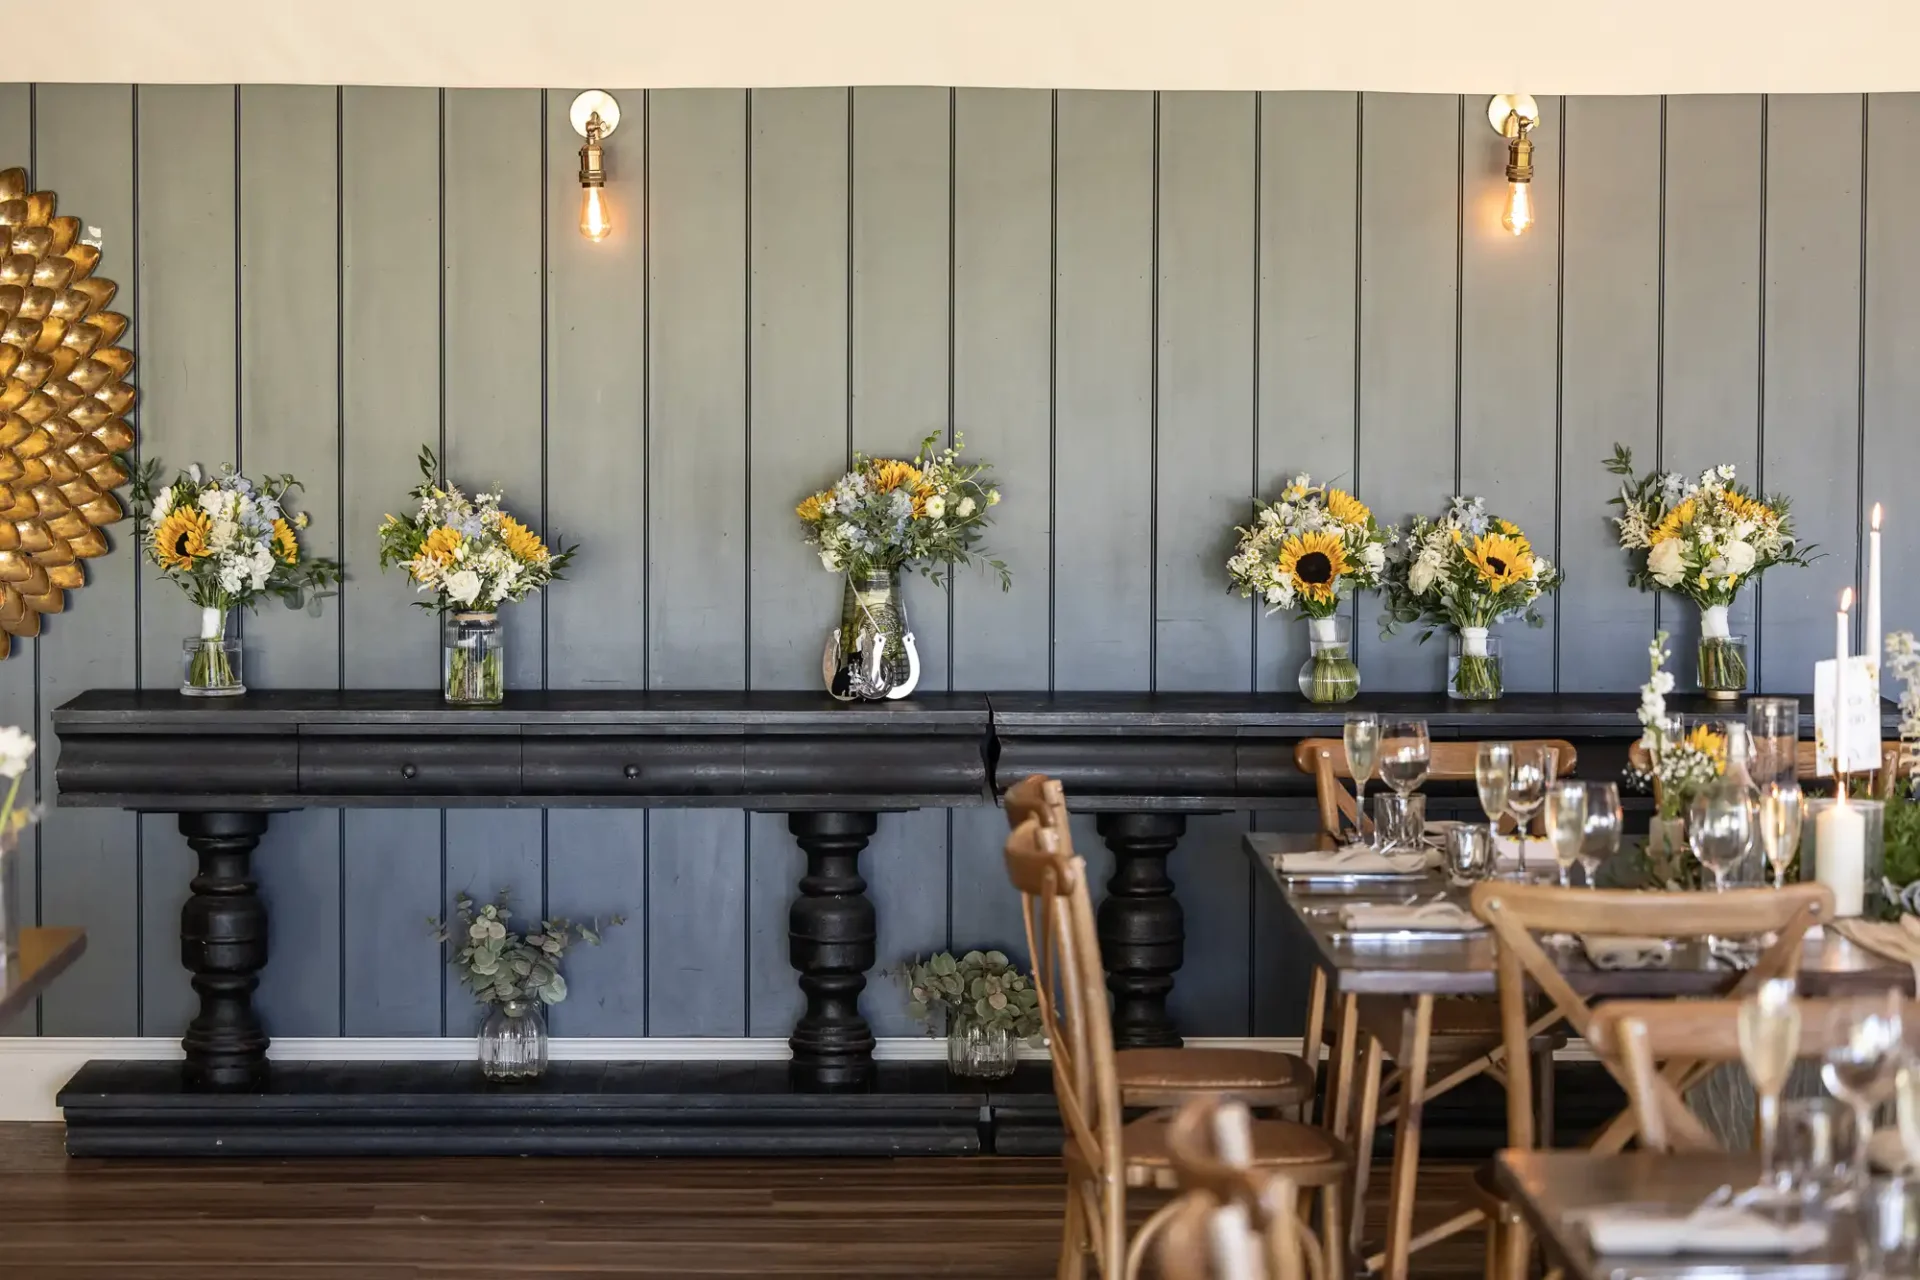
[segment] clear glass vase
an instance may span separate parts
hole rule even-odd
[[[915,642],[908,623],[897,570],[845,578],[840,625],[830,636],[823,660],[823,676],[831,696],[844,701],[898,699],[909,695],[917,685],[920,672]]]
[[[970,1021],[954,1023],[948,1034],[948,1059],[951,1072],[957,1076],[981,1079],[1000,1079],[1011,1075],[1016,1065],[1016,1040],[1008,1029],[981,1025]]]
[[[179,690],[182,695],[200,697],[234,696],[246,693],[242,677],[242,643],[239,637],[226,637],[227,613],[217,608],[204,608],[202,612],[200,635],[183,640],[183,681]]]
[[[532,1080],[544,1073],[548,1063],[548,1035],[543,1005],[538,999],[509,1000],[491,1007],[478,1037],[478,1057],[484,1075],[489,1079],[503,1081]]]
[[[1727,605],[1702,608],[1700,639],[1697,652],[1697,678],[1701,691],[1711,699],[1726,701],[1737,699],[1748,687],[1747,637],[1734,635],[1729,630]]]
[[[443,657],[443,689],[446,702],[457,705],[497,705],[504,699],[504,637],[498,614],[471,612],[447,615],[444,626]]]
[[[1342,615],[1324,618],[1308,618],[1310,655],[1298,672],[1298,686],[1303,696],[1315,704],[1337,704],[1349,701],[1360,692],[1360,678],[1351,643],[1350,620]]]
[[[21,814],[16,810],[13,828],[0,834],[0,987],[4,987],[6,972],[18,962],[20,953],[20,931],[32,923],[33,904],[26,894],[27,866],[33,855],[31,840],[27,838],[32,826],[32,814],[25,815],[26,821],[20,821]]]
[[[1502,696],[1503,688],[1499,642],[1486,628],[1468,627],[1450,635],[1447,690],[1449,697],[1460,700],[1497,700]]]

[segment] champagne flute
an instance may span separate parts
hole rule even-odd
[[[1761,983],[1755,993],[1741,1004],[1736,1030],[1742,1058],[1758,1097],[1762,1185],[1776,1191],[1781,1189],[1781,1173],[1777,1153],[1780,1097],[1797,1054],[1802,1023],[1795,980],[1778,978]]]
[[[1612,782],[1586,783],[1587,799],[1585,831],[1579,857],[1589,888],[1597,887],[1597,873],[1604,864],[1617,854],[1622,840],[1623,816],[1618,786]]]
[[[1343,741],[1350,772],[1354,780],[1356,791],[1356,828],[1359,835],[1364,836],[1364,788],[1374,771],[1380,738],[1379,716],[1371,712],[1354,712],[1346,714],[1343,732]]]
[[[1782,888],[1786,871],[1799,849],[1803,819],[1803,796],[1797,781],[1775,781],[1767,783],[1761,788],[1757,805],[1757,836],[1774,874],[1773,887]]]
[[[1381,727],[1379,769],[1382,777],[1395,792],[1404,796],[1418,789],[1427,777],[1430,761],[1428,726],[1424,720],[1389,721]]]
[[[1903,1032],[1898,993],[1890,989],[1883,996],[1857,998],[1848,1002],[1843,1014],[1844,1036],[1825,1052],[1821,1076],[1830,1094],[1853,1110],[1862,1148],[1873,1131],[1873,1113],[1893,1092],[1903,1061]],[[1863,1156],[1855,1164],[1856,1189],[1864,1193],[1868,1162]]]
[[[1484,742],[1478,745],[1475,764],[1475,777],[1480,802],[1490,824],[1497,825],[1507,810],[1513,758],[1512,744],[1504,742]]]
[[[1524,844],[1533,818],[1543,805],[1547,789],[1556,777],[1557,751],[1537,744],[1521,744],[1513,747],[1507,804],[1517,823],[1516,835],[1522,850],[1522,862],[1524,866]]]
[[[1752,810],[1743,787],[1724,778],[1697,794],[1692,801],[1689,818],[1689,842],[1696,859],[1713,874],[1715,892],[1725,892],[1726,876],[1746,854],[1753,836]]]
[[[1562,889],[1571,887],[1570,872],[1572,865],[1579,859],[1584,844],[1587,812],[1587,791],[1584,783],[1572,781],[1555,782],[1548,788],[1545,797],[1545,822],[1558,867],[1558,882]]]

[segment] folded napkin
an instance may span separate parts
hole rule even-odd
[[[1551,842],[1543,837],[1529,837],[1525,841],[1523,866],[1556,866],[1556,861]],[[1496,861],[1513,864],[1522,860],[1522,846],[1516,837],[1496,833],[1495,842]]]
[[[1421,871],[1437,864],[1435,855],[1425,852],[1413,852],[1384,855],[1366,846],[1350,845],[1334,851],[1318,850],[1280,854],[1280,871],[1285,874],[1354,874],[1409,873]]]
[[[1642,1205],[1618,1205],[1592,1209],[1581,1216],[1595,1252],[1604,1255],[1620,1254],[1670,1256],[1679,1254],[1792,1255],[1819,1249],[1827,1242],[1827,1224],[1810,1218],[1783,1224],[1747,1208],[1718,1204],[1685,1211]]]
[[[1589,960],[1596,968],[1610,970],[1647,969],[1663,969],[1672,965],[1673,947],[1669,939],[1653,937],[1582,935],[1580,941]]]
[[[1485,928],[1483,922],[1455,903],[1440,901],[1408,905],[1364,903],[1347,906],[1341,910],[1341,920],[1349,929],[1364,930],[1444,931],[1448,932],[1475,931]]]
[[[1871,921],[1859,918],[1840,918],[1831,922],[1831,926],[1849,941],[1883,958],[1909,964],[1913,970],[1916,983],[1920,987],[1920,917],[1908,914],[1893,922]]]

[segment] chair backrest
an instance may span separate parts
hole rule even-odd
[[[1177,1186],[1212,1207],[1207,1239],[1213,1270],[1189,1274],[1211,1275],[1218,1280],[1301,1280],[1305,1263],[1318,1263],[1319,1255],[1298,1216],[1298,1188],[1283,1176],[1250,1168],[1252,1141],[1251,1118],[1245,1105],[1203,1096],[1186,1104],[1169,1123],[1167,1144]],[[1162,1248],[1163,1266],[1167,1256],[1183,1248],[1170,1242]]]
[[[1035,773],[1013,785],[1004,795],[1003,802],[1010,830],[1014,830],[1029,817],[1036,818],[1043,826],[1066,830],[1068,818],[1063,786],[1059,781]]]
[[[1099,1253],[1116,1271],[1125,1251],[1124,1153],[1121,1135],[1122,1116],[1108,1001],[1083,859],[1071,855],[1063,830],[1043,825],[1037,816],[1028,816],[1010,833],[1004,849],[1007,871],[1022,900],[1022,910],[1044,1029],[1049,1041],[1055,1093],[1064,1127],[1098,1181],[1099,1195],[1094,1229],[1101,1242]]]
[[[1713,893],[1572,889],[1543,885],[1484,882],[1472,887],[1473,912],[1490,926],[1497,942],[1496,972],[1508,1073],[1509,1147],[1531,1149],[1534,1139],[1529,1038],[1547,1025],[1563,1019],[1577,1036],[1588,1036],[1594,1012],[1534,935],[1542,932],[1621,937],[1647,936],[1664,938],[1749,937],[1770,933],[1775,936],[1728,994],[1740,998],[1769,978],[1797,976],[1806,929],[1833,918],[1833,894],[1819,883]],[[1675,1086],[1683,1089],[1705,1072],[1693,1060],[1676,1060],[1663,1072]],[[1595,1146],[1616,1151],[1631,1134],[1631,1124],[1609,1126]],[[1544,1018],[1530,1022],[1529,980],[1553,1006]]]
[[[1901,771],[1902,744],[1897,741],[1882,741],[1879,769],[1870,776],[1870,792],[1879,799],[1890,798]],[[1818,773],[1817,744],[1811,741],[1801,741],[1796,744],[1795,759],[1796,778],[1803,784],[1821,781],[1823,776]],[[1629,748],[1629,766],[1639,774],[1650,773],[1651,755],[1642,742],[1636,740]],[[1659,796],[1661,789],[1657,779],[1654,784],[1655,796]]]
[[[1297,770],[1314,777],[1322,831],[1333,836],[1362,825],[1355,798],[1341,782],[1353,780],[1343,741],[1335,738],[1311,738],[1301,741],[1294,750]],[[1429,743],[1429,778],[1438,781],[1466,781],[1474,779],[1479,741],[1446,741]],[[1577,751],[1569,741],[1554,739],[1539,739],[1514,742],[1515,747],[1546,747],[1557,751],[1557,776],[1573,777],[1577,767]],[[1502,818],[1502,829],[1511,827],[1511,818]]]
[[[1626,1083],[1643,1147],[1659,1150],[1716,1151],[1721,1147],[1686,1104],[1682,1094],[1660,1075],[1659,1064],[1677,1059],[1716,1064],[1741,1060],[1738,1025],[1742,1001],[1721,1000],[1619,1000],[1598,1007],[1589,1026],[1588,1043],[1612,1072]],[[1806,999],[1798,1002],[1802,1022],[1796,1058],[1819,1057],[1846,1038],[1854,1013],[1852,1002],[1844,999]],[[1909,1052],[1920,1049],[1920,1001],[1898,1001]]]

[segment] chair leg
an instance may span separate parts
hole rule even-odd
[[[1425,993],[1416,998],[1410,1018],[1411,1024],[1400,1038],[1406,1059],[1402,1066],[1401,1107],[1397,1125],[1387,1228],[1386,1280],[1408,1280],[1414,1197],[1423,1125],[1423,1103],[1426,1084],[1434,997]]]
[[[1506,1219],[1502,1232],[1502,1253],[1499,1276],[1501,1280],[1527,1280],[1531,1250],[1530,1236],[1525,1226],[1509,1208],[1502,1212]]]
[[[1352,1203],[1357,1207],[1365,1204],[1372,1158],[1372,1152],[1379,1108],[1384,1047],[1377,1037],[1368,1035],[1359,1087],[1359,1115],[1353,1142],[1355,1166],[1354,1170]],[[1361,1247],[1365,1215],[1356,1209],[1350,1226],[1351,1246],[1356,1252]]]
[[[1307,1011],[1307,1020],[1302,1050],[1302,1055],[1309,1068],[1312,1089],[1307,1102],[1303,1104],[1301,1120],[1312,1122],[1311,1109],[1322,1079],[1322,1058],[1327,1000],[1327,978],[1325,970],[1316,965],[1312,971]],[[1325,1123],[1324,1114],[1320,1122]]]
[[[1485,1251],[1483,1270],[1483,1280],[1502,1280],[1501,1267],[1504,1254],[1504,1234],[1501,1214],[1497,1212],[1486,1216]]]
[[[1346,1260],[1347,1252],[1343,1227],[1346,1204],[1342,1187],[1337,1180],[1324,1187],[1322,1195],[1323,1221],[1322,1239],[1325,1263],[1325,1274],[1332,1280],[1342,1280],[1346,1273]],[[1364,1216],[1360,1206],[1362,1202],[1355,1200],[1353,1217],[1356,1224]]]
[[[1535,1146],[1540,1149],[1551,1149],[1555,1146],[1554,1117],[1555,1113],[1554,1082],[1555,1063],[1552,1048],[1544,1046],[1535,1053],[1533,1078],[1535,1113]]]
[[[1177,1196],[1160,1207],[1149,1217],[1127,1247],[1124,1271],[1124,1280],[1137,1280],[1147,1252],[1153,1241],[1182,1205]]]
[[[1068,1185],[1062,1239],[1056,1274],[1058,1280],[1084,1280],[1086,1255],[1088,1241],[1081,1186],[1071,1180]]]

